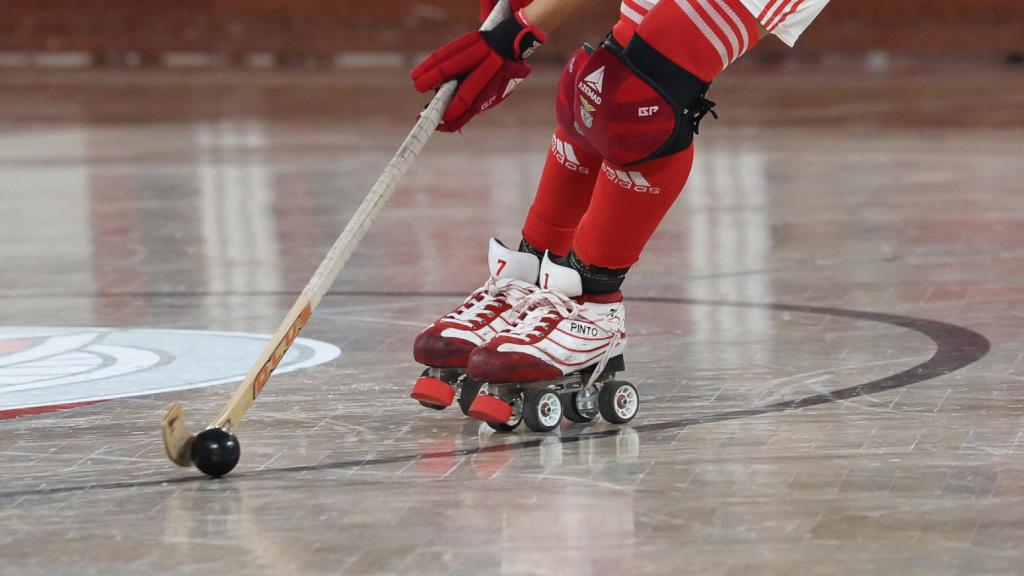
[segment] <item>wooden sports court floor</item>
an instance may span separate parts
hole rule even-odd
[[[555,69],[541,70],[515,98],[459,135],[435,137],[311,321],[290,371],[276,376],[239,429],[243,459],[234,474],[216,482],[170,464],[163,455],[157,426],[171,400],[184,400],[194,427],[211,420],[261,345],[256,335],[271,333],[410,126],[425,99],[412,93],[403,70],[314,72],[3,71],[0,85],[0,574],[734,574],[1024,574],[1024,78],[1021,69],[994,65],[893,63],[884,70],[827,61],[811,66],[739,66],[712,89],[723,118],[705,122],[692,181],[626,283],[631,337],[625,376],[641,389],[642,413],[631,426],[566,425],[554,434],[497,434],[454,411],[428,412],[406,396],[419,370],[410,357],[414,334],[484,281],[487,236],[515,242],[550,139]]]

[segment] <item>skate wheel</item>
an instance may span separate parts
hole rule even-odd
[[[461,380],[458,402],[460,408],[463,414],[470,416],[470,409],[482,386],[481,383],[471,379],[465,375]]]
[[[625,424],[632,420],[638,412],[639,406],[639,398],[638,393],[634,386],[628,381],[612,381],[605,382],[599,393],[598,404],[600,414],[606,421],[617,424]]]
[[[424,405],[437,409],[444,409],[451,405],[455,395],[454,389],[447,383],[439,379],[431,377],[421,377],[417,381],[410,395]]]
[[[473,401],[468,411],[468,416],[478,420],[490,423],[506,423],[513,417],[513,407],[507,402],[495,396],[488,394],[479,394]]]
[[[565,418],[575,423],[587,423],[592,422],[599,412],[597,405],[597,392],[595,391],[588,395],[585,395],[579,392],[575,392],[564,394],[561,398]]]
[[[511,432],[515,430],[521,422],[523,420],[520,418],[511,423],[501,423],[487,422],[487,425],[494,430],[500,432]]]
[[[523,418],[528,428],[536,432],[549,432],[558,427],[562,419],[563,409],[562,403],[557,393],[548,390],[541,389],[527,391],[524,396]]]

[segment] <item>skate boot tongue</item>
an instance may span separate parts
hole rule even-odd
[[[552,261],[549,253],[546,253],[540,268],[539,284],[541,289],[557,291],[570,298],[576,298],[582,295],[582,280],[578,271],[572,268],[560,265]]]
[[[540,263],[537,257],[532,254],[516,251],[508,248],[492,237],[489,244],[489,264],[491,276],[498,280],[508,279],[517,280],[531,284],[536,284],[539,272]]]

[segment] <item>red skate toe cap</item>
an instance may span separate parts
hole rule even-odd
[[[484,382],[521,382],[550,379],[563,375],[559,369],[531,355],[520,352],[498,351],[498,345],[487,345],[474,350],[470,356],[467,366],[467,372],[471,378]]]
[[[453,387],[445,382],[436,378],[430,377],[422,377],[417,380],[411,393],[411,397],[421,402],[441,407],[447,407],[451,405],[454,399],[455,391]]]
[[[513,414],[512,406],[507,402],[489,394],[481,394],[476,397],[468,410],[467,415],[478,420],[499,424],[505,424],[510,420]]]
[[[417,363],[435,367],[448,368],[466,368],[471,352],[477,347],[472,343],[465,340],[447,337],[440,335],[446,328],[435,324],[417,336],[413,350],[414,358]]]

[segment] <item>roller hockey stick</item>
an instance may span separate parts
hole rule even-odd
[[[162,433],[166,452],[171,461],[184,468],[194,465],[209,476],[220,476],[232,471],[240,455],[237,439],[228,431],[236,426],[258,396],[296,338],[394,190],[399,181],[420,153],[434,132],[457,87],[456,81],[450,81],[441,87],[386,168],[331,248],[287,315],[217,418],[206,430],[197,436],[190,431],[186,423],[181,402],[175,402],[163,420]],[[500,0],[480,29],[489,30],[509,14],[508,0]]]

